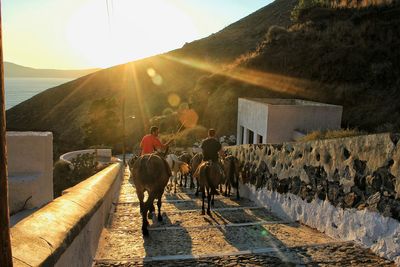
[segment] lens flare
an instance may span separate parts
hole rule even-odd
[[[168,96],[168,103],[173,107],[177,107],[181,103],[181,99],[180,96],[174,93],[173,93]]]
[[[268,235],[268,232],[266,230],[262,230],[261,233],[262,237],[263,235],[264,237]]]
[[[154,84],[159,86],[162,85],[163,81],[163,79],[159,74],[155,74],[154,78],[153,76],[152,79],[152,80]]]
[[[147,75],[148,73],[149,77],[153,77],[152,78],[156,76],[156,71],[152,68],[148,68],[147,71]]]
[[[184,127],[187,128],[192,128],[196,126],[199,118],[197,112],[192,109],[186,109],[179,112],[179,120]]]

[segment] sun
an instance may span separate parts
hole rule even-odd
[[[194,39],[199,36],[199,32],[190,16],[173,0],[148,0],[144,1],[120,0],[86,0],[70,18],[66,30],[66,34],[69,45],[82,60],[86,61],[89,66],[107,67],[164,52],[180,47],[186,42]]]

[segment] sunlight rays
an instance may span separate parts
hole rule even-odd
[[[301,79],[278,74],[269,73],[260,71],[237,67],[230,69],[223,65],[218,65],[200,61],[195,59],[181,58],[169,55],[161,55],[165,58],[179,63],[185,65],[215,74],[221,75],[235,80],[243,82],[280,93],[284,93],[298,95],[305,97],[310,97],[311,91],[307,90],[312,82],[304,79]]]
[[[128,63],[125,68],[125,72],[131,73],[130,74],[130,78],[131,76],[134,85],[133,89],[136,95],[136,98],[139,109],[139,116],[142,120],[143,128],[146,132],[149,128],[148,121],[149,116],[149,112],[144,98],[142,88],[138,78],[137,70],[135,64],[136,63]]]
[[[88,75],[83,82],[79,83],[79,86],[75,87],[71,92],[58,103],[54,105],[51,109],[42,119],[42,121],[44,121],[48,120],[51,115],[65,103],[66,105],[68,102],[68,100],[75,96],[83,88],[92,80],[94,76],[97,76],[94,74],[90,74],[92,75]]]

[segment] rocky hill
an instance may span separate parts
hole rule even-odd
[[[290,21],[290,14],[297,2],[290,0],[278,0],[216,33],[206,38],[195,41],[169,53],[105,69],[46,91],[7,111],[7,125],[10,130],[50,130],[54,132],[57,149],[61,151],[86,146],[85,137],[92,135],[96,132],[116,148],[122,137],[122,102],[126,100],[125,113],[127,117],[126,134],[130,143],[135,143],[148,127],[150,118],[161,115],[165,118],[180,108],[189,106],[195,109],[200,118],[200,125],[217,128],[220,134],[230,134],[236,132],[237,98],[241,96],[266,97],[295,97],[344,105],[343,127],[354,127],[373,132],[390,130],[398,131],[400,126],[398,97],[400,56],[398,49],[400,37],[399,8],[395,5],[383,7],[371,7],[362,9],[315,7],[303,10],[295,24]],[[179,121],[167,124],[169,130],[179,128]],[[102,122],[110,127],[96,127],[96,122]],[[134,113],[136,120],[129,119]]]

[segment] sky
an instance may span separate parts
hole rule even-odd
[[[2,0],[3,48],[4,60],[25,66],[37,68],[76,69],[98,67],[103,68],[127,62],[176,49],[182,47],[184,43],[205,37],[222,29],[232,23],[248,15],[271,2],[273,0]]]

